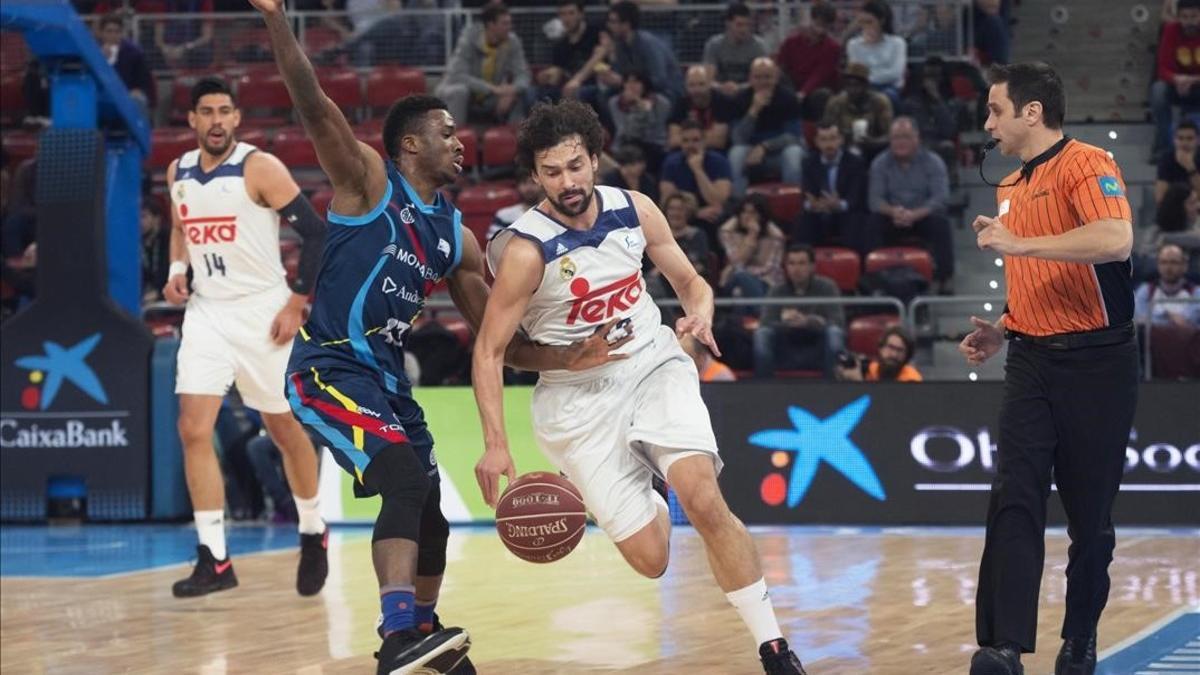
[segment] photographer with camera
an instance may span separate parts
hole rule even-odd
[[[885,330],[880,339],[876,358],[864,363],[860,358],[848,352],[843,352],[838,355],[838,379],[844,381],[864,381],[871,382],[884,381],[907,382],[921,382],[923,378],[920,372],[909,363],[915,350],[915,342],[901,326],[891,326]]]

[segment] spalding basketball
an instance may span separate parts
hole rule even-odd
[[[582,538],[586,525],[586,510],[580,493],[567,479],[550,472],[533,472],[523,475],[511,483],[499,499],[496,511],[496,527],[505,546],[518,557],[529,562],[548,563],[561,559],[571,552]]]

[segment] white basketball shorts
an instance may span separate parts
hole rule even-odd
[[[671,463],[685,456],[698,453],[711,455],[718,473],[722,467],[708,412],[700,394],[698,375],[693,361],[681,348],[671,328],[662,325],[650,344],[596,378],[577,382],[539,382],[533,394],[532,417],[536,438],[545,456],[579,488],[596,521],[616,543],[631,536],[655,519],[659,502],[651,487],[652,472],[664,478]]]
[[[275,414],[291,412],[284,394],[286,370],[292,346],[291,339],[279,346],[270,337],[272,321],[289,299],[291,291],[285,284],[277,289],[234,300],[214,300],[192,296],[188,302],[183,323],[181,343],[177,358],[176,394],[190,394],[224,396],[234,382],[246,406],[264,413]]]

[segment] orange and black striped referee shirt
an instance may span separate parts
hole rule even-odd
[[[1066,137],[1003,180],[1001,185],[1016,184],[997,189],[998,214],[1003,224],[1018,237],[1053,236],[1107,217],[1133,221],[1120,170],[1104,150]],[[1133,295],[1130,260],[1093,265],[1016,256],[1004,256],[1008,301],[1006,328],[1021,333],[1040,336],[1093,330],[1128,323],[1133,317]]]

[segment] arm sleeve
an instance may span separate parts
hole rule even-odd
[[[1071,159],[1072,164],[1063,172],[1064,192],[1071,206],[1079,216],[1079,226],[1106,218],[1122,219],[1132,222],[1131,208],[1126,197],[1126,187],[1118,168],[1111,158],[1099,152],[1078,152]]]
[[[312,292],[323,251],[326,232],[326,225],[316,213],[311,204],[302,194],[298,194],[291,202],[278,211],[284,222],[295,230],[301,239],[301,253],[296,277],[291,287],[296,294],[306,295]]]

